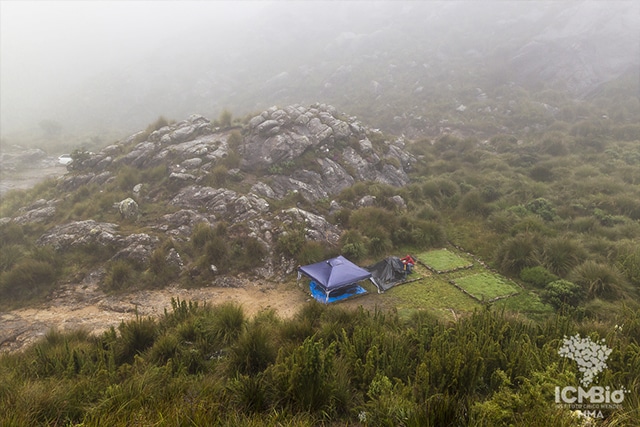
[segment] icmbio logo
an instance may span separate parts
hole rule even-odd
[[[601,411],[596,412],[594,409],[600,410],[605,409],[615,409],[620,408],[627,390],[623,387],[613,390],[608,386],[591,386],[595,379],[607,366],[607,361],[612,351],[604,343],[604,339],[596,343],[587,337],[583,338],[578,334],[571,337],[565,337],[562,347],[557,351],[560,356],[573,360],[577,363],[579,372],[581,373],[580,386],[568,386],[561,388],[555,387],[555,404],[564,404],[567,408],[587,410],[589,414],[601,414]]]

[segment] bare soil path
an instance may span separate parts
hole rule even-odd
[[[171,312],[171,298],[215,305],[224,302],[232,301],[241,305],[248,316],[252,316],[263,310],[274,309],[281,318],[291,318],[311,297],[294,283],[248,283],[241,287],[231,288],[211,287],[188,289],[171,286],[163,289],[136,291],[128,294],[110,295],[103,293],[95,282],[87,281],[81,284],[64,285],[45,303],[32,307],[0,312],[0,352],[10,352],[18,350],[41,338],[51,329],[66,331],[83,328],[95,334],[99,334],[113,326],[116,327],[123,321],[134,319],[136,315],[156,317],[163,315],[166,310]]]

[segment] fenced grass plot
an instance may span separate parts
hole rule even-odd
[[[422,253],[417,256],[418,260],[424,264],[430,269],[439,273],[455,271],[461,269],[470,268],[474,265],[472,262],[447,249],[441,249],[437,250],[434,250]]]
[[[458,287],[473,297],[479,300],[489,301],[510,296],[518,293],[519,289],[516,285],[503,277],[489,272],[488,271],[457,278],[452,282]]]

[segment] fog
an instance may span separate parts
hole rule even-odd
[[[640,10],[637,2],[367,2],[141,1],[0,1],[0,131],[5,138],[37,132],[43,119],[57,123],[69,134],[137,131],[161,115],[178,121],[195,112],[213,118],[225,108],[240,116],[277,103],[331,102],[343,108],[357,110],[370,98],[360,98],[356,91],[371,90],[371,86],[393,88],[397,96],[412,96],[416,88],[401,86],[405,80],[421,87],[441,85],[463,65],[466,74],[481,73],[506,81],[534,79],[557,81],[580,94],[601,83],[640,66]]]
[[[181,66],[172,61],[170,51],[178,46],[197,42],[199,35],[189,30],[207,25],[217,29],[220,35],[231,32],[240,23],[241,16],[262,5],[241,2],[234,4],[223,2],[73,1],[3,1],[0,5],[1,27],[1,84],[2,132],[7,133],[30,128],[40,120],[49,119],[66,122],[72,119],[65,114],[69,112],[77,113],[77,106],[85,103],[91,92],[89,88],[92,84],[109,82],[129,66],[138,66],[148,58],[166,51],[164,65],[168,70]],[[108,93],[115,98],[118,93]],[[84,123],[84,116],[77,120]]]

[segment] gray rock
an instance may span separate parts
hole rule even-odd
[[[337,113],[333,107],[322,105],[305,108],[298,105],[282,108],[272,107],[249,121],[249,133],[240,147],[240,151],[243,156],[242,169],[251,170],[266,168],[279,162],[292,160],[303,154],[308,148],[316,147],[324,143],[330,143],[337,139],[345,140],[354,136],[353,126],[342,119],[336,117]],[[364,136],[357,134],[358,140]]]
[[[284,218],[280,219],[285,223],[290,222],[304,223],[305,227],[306,237],[311,240],[323,242],[333,245],[338,243],[340,236],[340,229],[334,225],[331,224],[323,217],[298,208],[292,208],[283,212]]]
[[[329,212],[330,215],[332,215],[339,211],[343,209],[343,208],[336,200],[332,200],[330,203]]]
[[[256,132],[261,135],[271,136],[273,133],[270,131],[274,128],[277,128],[279,130],[280,123],[276,120],[268,120],[264,121],[259,125],[255,128]]]
[[[362,152],[367,154],[373,152],[373,146],[371,142],[368,138],[365,137],[365,138],[359,141],[360,148]]]
[[[371,195],[367,195],[363,197],[355,204],[359,207],[367,207],[374,206],[376,202],[376,197]]]
[[[407,208],[406,204],[403,198],[399,195],[396,195],[392,197],[391,196],[390,200],[398,209],[403,210]]]
[[[89,182],[89,184],[103,185],[114,179],[114,177],[111,172],[107,171],[105,171],[94,176]]]
[[[184,182],[194,181],[198,178],[194,175],[185,173],[176,172],[172,172],[169,177],[169,179],[173,181]]]
[[[272,188],[268,185],[262,182],[258,182],[252,186],[250,191],[255,194],[265,197],[273,199],[274,198],[276,198],[276,194]]]
[[[169,266],[177,268],[181,270],[184,266],[184,263],[180,255],[176,250],[175,248],[171,248],[165,258],[165,261]]]
[[[186,240],[191,236],[194,226],[198,223],[202,222],[213,226],[216,218],[212,215],[208,215],[200,213],[192,209],[182,209],[174,213],[165,215],[164,215],[156,228],[179,240]]]
[[[321,163],[322,171],[322,180],[317,184],[321,184],[324,187],[326,192],[330,194],[336,194],[347,188],[351,187],[355,183],[355,179],[339,164],[328,158],[324,158],[319,161]]]
[[[194,185],[183,188],[171,201],[170,204],[188,209],[205,209],[210,213],[214,214],[216,218],[221,217],[226,219],[233,223],[245,221],[267,212],[269,209],[269,205],[267,201],[254,194],[242,195],[228,189],[222,188],[216,189]]]
[[[127,198],[118,203],[118,209],[123,219],[134,220],[138,219],[139,213],[139,207],[137,202],[131,198]]]
[[[202,165],[203,161],[201,158],[196,157],[196,158],[187,159],[181,163],[182,167],[186,168],[187,169],[196,169]]]
[[[100,223],[93,220],[83,220],[57,226],[51,229],[41,236],[35,243],[40,246],[49,245],[58,250],[63,250],[73,247],[86,246],[90,244],[96,244],[101,246],[118,245],[120,236],[116,233],[117,225],[112,223]]]
[[[30,205],[19,209],[20,215],[9,220],[19,224],[46,222],[46,221],[54,216],[56,212],[55,205],[59,202],[56,200],[52,200],[38,199]]]
[[[112,260],[124,259],[131,260],[143,265],[148,262],[153,252],[159,244],[159,240],[157,237],[151,236],[145,233],[138,233],[129,235],[119,241],[119,245],[123,247],[112,258]]]
[[[259,115],[254,117],[248,122],[249,127],[252,129],[256,128],[259,125],[265,121],[265,118]]]
[[[299,178],[312,179],[313,183],[308,183],[296,178],[279,175],[272,177],[272,185],[271,187],[275,193],[277,198],[282,198],[291,193],[300,193],[306,199],[313,202],[329,196],[328,194],[321,186],[317,185],[320,175],[312,172],[306,171],[308,173],[303,178],[302,174],[297,174]]]
[[[13,222],[20,224],[34,223],[45,222],[54,216],[56,212],[56,208],[53,206],[48,206],[44,207],[31,210],[13,219]]]

